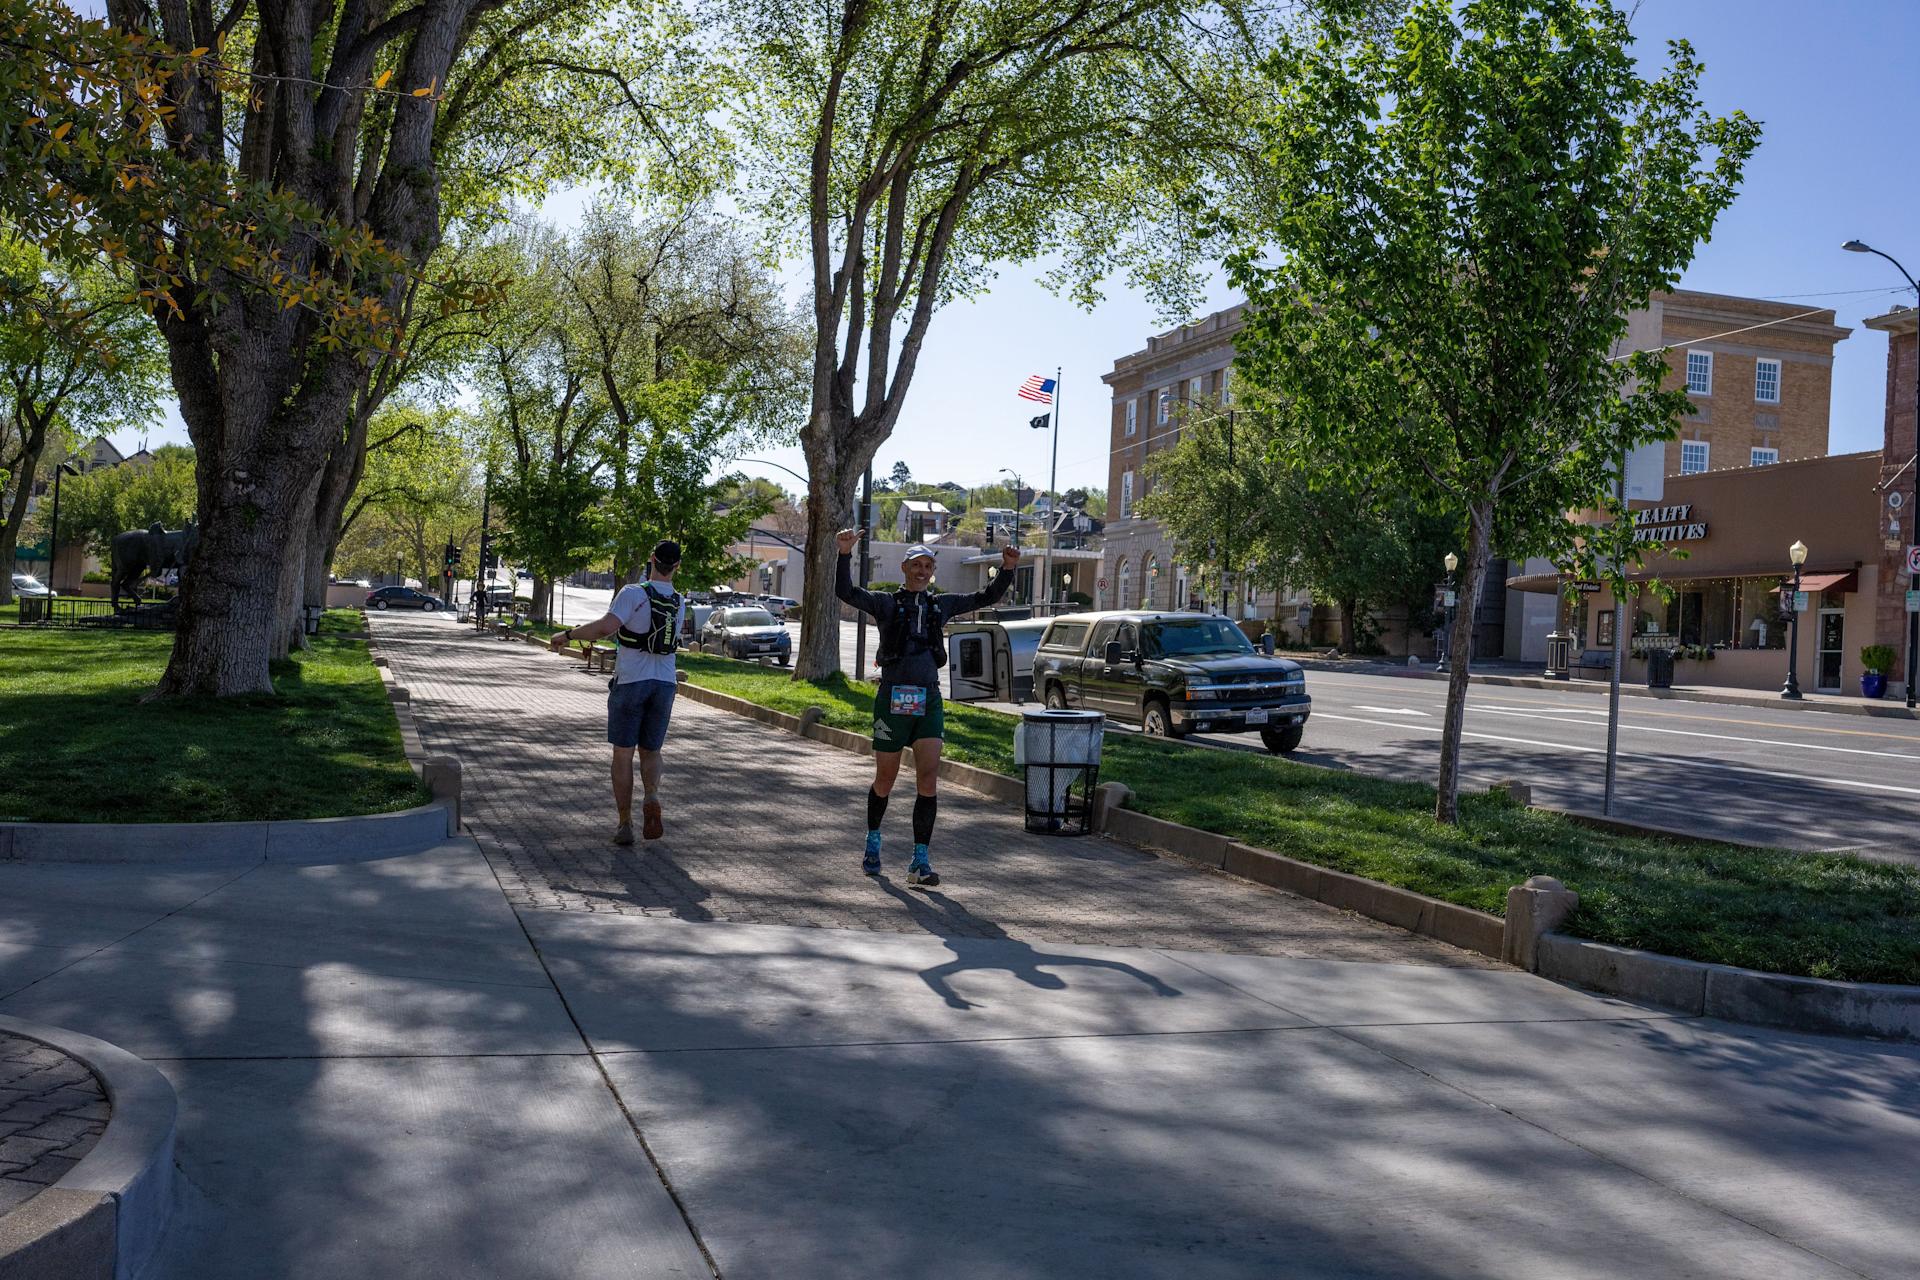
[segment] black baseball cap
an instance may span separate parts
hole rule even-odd
[[[658,542],[651,553],[651,557],[655,564],[664,570],[670,570],[676,567],[682,558],[682,549],[677,541],[668,539]]]

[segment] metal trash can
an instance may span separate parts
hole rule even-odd
[[[1544,674],[1546,679],[1565,680],[1570,678],[1572,634],[1555,631],[1546,636],[1547,648],[1547,659]]]
[[[1647,653],[1647,687],[1651,689],[1670,689],[1673,683],[1674,665],[1674,657],[1671,650],[1664,648],[1651,648]]]
[[[1036,709],[1025,712],[1015,734],[1015,765],[1023,770],[1026,829],[1033,832],[1062,835],[1086,835],[1091,829],[1093,792],[1097,785],[1104,729],[1104,714],[1090,711]]]

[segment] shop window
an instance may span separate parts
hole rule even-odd
[[[1780,360],[1760,359],[1756,361],[1755,398],[1759,403],[1778,404],[1780,399],[1781,365]]]
[[[1783,612],[1779,578],[1775,577],[1741,578],[1736,583],[1738,608],[1736,642],[1740,648],[1784,649],[1787,644],[1787,614]]]
[[[1755,466],[1773,465],[1779,461],[1779,449],[1773,448],[1753,447],[1750,453],[1750,465]]]
[[[1685,441],[1681,447],[1681,475],[1689,475],[1703,473],[1708,469],[1709,453],[1709,443],[1704,441]]]
[[[1596,615],[1595,642],[1597,647],[1610,650],[1614,643],[1615,610],[1599,610]]]
[[[1686,388],[1689,394],[1705,396],[1711,395],[1713,357],[1711,352],[1688,351],[1686,357]]]

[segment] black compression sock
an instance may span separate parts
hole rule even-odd
[[[867,801],[867,818],[869,831],[876,831],[880,828],[888,802],[888,797],[880,795],[870,789]]]
[[[930,844],[937,808],[937,795],[916,795],[912,820],[915,844],[923,846]]]

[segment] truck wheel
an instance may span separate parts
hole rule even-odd
[[[1303,726],[1291,726],[1280,729],[1265,728],[1261,730],[1261,738],[1268,751],[1274,754],[1286,754],[1296,750],[1303,738],[1304,730]]]
[[[1049,682],[1046,689],[1044,702],[1047,708],[1054,710],[1067,710],[1062,686],[1056,682]]]
[[[1145,704],[1142,717],[1142,731],[1146,736],[1177,739],[1184,736],[1184,732],[1174,728],[1167,704],[1159,699],[1150,699]]]

